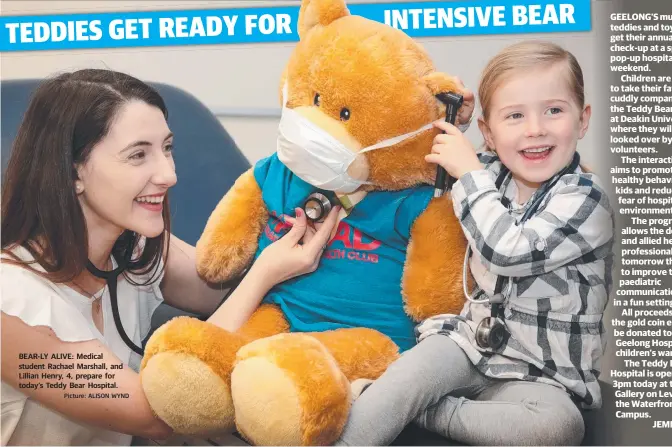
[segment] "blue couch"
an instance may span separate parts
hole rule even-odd
[[[175,134],[174,140],[176,149],[174,154],[179,183],[170,191],[170,200],[173,234],[191,244],[195,244],[201,233],[209,216],[223,195],[233,184],[236,178],[251,166],[216,117],[197,99],[188,93],[175,87],[159,83],[152,83],[166,101],[169,112],[168,125]],[[4,172],[13,141],[32,92],[37,86],[40,80],[10,80],[0,82],[2,166]],[[586,434],[583,445],[614,445],[615,440],[620,439],[616,427],[609,422],[614,411],[613,389],[603,384],[605,407],[602,411],[587,413],[586,418]],[[414,427],[409,427],[400,436],[393,445],[457,445],[442,437]],[[162,304],[154,317],[155,328],[174,316],[185,313]]]

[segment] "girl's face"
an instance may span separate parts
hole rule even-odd
[[[163,201],[169,188],[177,182],[172,151],[172,134],[161,111],[157,108],[140,101],[129,101],[121,107],[112,122],[108,134],[92,150],[86,163],[78,167],[77,190],[89,230],[109,234],[109,238],[115,240],[126,228],[148,238],[159,236],[165,229],[162,215]]]
[[[563,64],[555,64],[548,67],[516,72],[503,81],[492,97],[488,122],[479,121],[479,125],[489,147],[495,149],[502,162],[512,173],[515,180],[531,188],[537,188],[569,164],[576,150],[577,143],[586,133],[591,112],[590,106],[580,109],[570,88],[568,68]]]

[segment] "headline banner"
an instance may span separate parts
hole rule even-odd
[[[280,6],[274,7],[100,13],[32,16],[0,16],[0,52],[44,50],[91,49],[106,48],[288,42],[298,41],[297,25],[299,6]],[[394,3],[380,4],[353,4],[348,6],[351,13],[392,26],[403,31],[412,37],[430,37],[495,34],[569,32],[589,31],[591,27],[591,0],[481,0],[483,1]]]

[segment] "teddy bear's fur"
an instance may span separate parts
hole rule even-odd
[[[206,322],[184,317],[176,318],[157,330],[147,345],[141,371],[143,387],[153,410],[179,433],[204,435],[235,429],[254,444],[326,445],[334,442],[342,431],[351,404],[350,383],[359,378],[376,379],[399,354],[399,349],[388,336],[370,328],[353,327],[314,333],[294,333],[279,306],[264,302],[239,332],[231,333]],[[441,92],[461,92],[453,77],[436,71],[429,57],[415,41],[392,27],[351,15],[342,0],[303,0],[298,25],[300,39],[282,77],[280,87],[288,81],[287,105],[338,139],[354,152],[379,141],[409,132],[445,116],[445,106],[434,96]],[[463,305],[461,265],[466,243],[448,197],[431,199],[436,168],[424,160],[438,131],[431,129],[392,147],[361,154],[350,168],[351,175],[370,181],[358,194],[374,197],[391,191],[426,196],[426,205],[410,226],[402,274],[393,281],[402,286],[399,298],[408,317],[415,321],[440,313],[459,312]],[[260,183],[253,168],[241,176],[213,212],[197,245],[198,271],[206,280],[219,283],[241,274],[260,251],[260,241],[274,216],[267,208]],[[352,117],[345,122],[339,118],[340,110],[347,105]],[[322,97],[318,108],[313,101],[316,91]],[[268,169],[282,169],[278,162]]]

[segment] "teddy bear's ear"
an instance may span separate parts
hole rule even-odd
[[[342,0],[302,0],[298,21],[298,28],[299,38],[303,39],[312,28],[318,25],[326,26],[335,20],[350,14],[344,1]]]
[[[439,114],[444,114],[446,105],[437,98],[437,95],[441,93],[447,93],[451,92],[465,95],[465,89],[460,80],[457,78],[441,72],[433,72],[421,78],[422,80],[430,91],[432,95],[436,98],[437,106],[440,110]],[[462,108],[472,105],[473,95],[472,95],[467,99],[466,97]]]
[[[458,79],[441,72],[433,72],[423,77],[422,80],[434,96],[438,95],[440,93],[447,93],[451,92],[456,93],[461,93],[463,90],[459,83]]]

